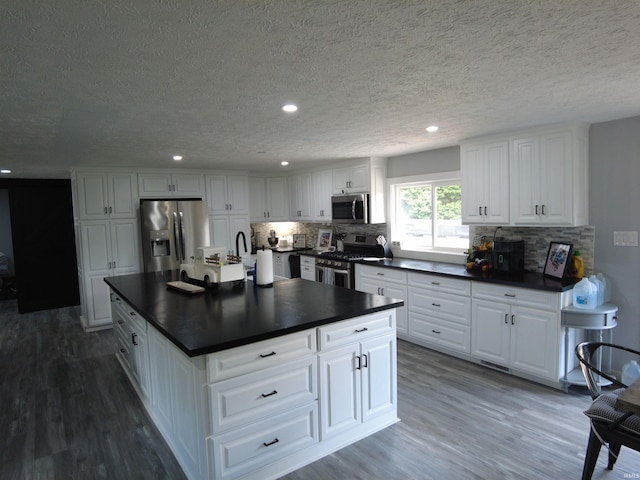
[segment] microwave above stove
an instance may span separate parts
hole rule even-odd
[[[369,194],[365,193],[358,194],[336,195],[332,196],[332,223],[366,224],[369,223]]]

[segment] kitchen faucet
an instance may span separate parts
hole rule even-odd
[[[244,252],[247,253],[246,239],[245,235],[243,231],[239,231],[236,236],[235,243],[237,256],[240,256],[239,247],[239,237],[242,236],[244,249]]]

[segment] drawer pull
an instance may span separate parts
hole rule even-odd
[[[377,275],[382,276],[384,276],[384,273],[380,272],[378,272]]]
[[[432,333],[439,334],[441,334],[441,332],[434,329],[432,329]]]
[[[130,310],[129,315],[133,317],[134,316],[136,315],[135,312],[131,311]]]
[[[120,319],[118,319],[117,322],[119,324],[123,324],[123,321]]]
[[[441,285],[440,284],[440,282],[436,282],[432,281],[431,284],[437,286]]]
[[[516,297],[516,294],[509,294],[505,293],[504,296],[514,298]]]
[[[126,349],[122,348],[121,347],[120,352],[124,354],[126,353]]]
[[[263,358],[269,357],[277,354],[276,353],[275,351],[270,352],[272,353],[264,354],[260,354],[260,357]]]
[[[365,327],[361,329],[357,329],[356,328],[355,333],[361,333],[368,330],[368,329],[369,328]]]
[[[432,303],[432,306],[439,307],[442,305],[436,303]]]
[[[278,393],[276,390],[274,390],[270,393],[266,394],[262,394],[260,395],[264,398],[274,395]]]
[[[279,442],[279,440],[280,439],[276,438],[274,440],[268,443],[264,443],[263,441],[263,445],[266,447],[273,445]]]
[[[137,346],[138,344],[136,340],[137,334],[135,333],[131,333],[131,337],[132,343],[134,346]]]

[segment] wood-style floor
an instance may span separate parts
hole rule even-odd
[[[400,423],[284,477],[288,480],[468,479],[580,479],[589,426],[582,412],[590,402],[585,390],[573,387],[567,394],[400,341],[398,347],[398,390]],[[146,414],[114,356],[111,330],[86,334],[80,326],[77,307],[18,315],[15,301],[0,301],[0,480],[77,479],[185,479],[181,469]],[[601,453],[593,479],[640,478],[640,453],[624,448],[613,472],[605,471],[605,449]]]

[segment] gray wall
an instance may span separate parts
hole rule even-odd
[[[10,218],[10,212],[8,194],[8,190],[4,189],[0,189],[0,251],[8,257],[9,261],[9,272],[12,276],[14,273],[14,264],[13,255],[14,257],[12,242]]]
[[[595,226],[595,271],[601,272],[612,281],[612,302],[619,307],[618,318],[619,325],[614,332],[614,342],[640,350],[640,247],[613,247],[613,231],[640,231],[640,138],[640,116],[603,123],[593,124],[590,129],[589,142],[589,222]]]
[[[459,146],[439,149],[414,153],[401,156],[388,158],[387,165],[387,177],[389,178],[410,176],[420,174],[428,174],[460,170],[460,150]]]

